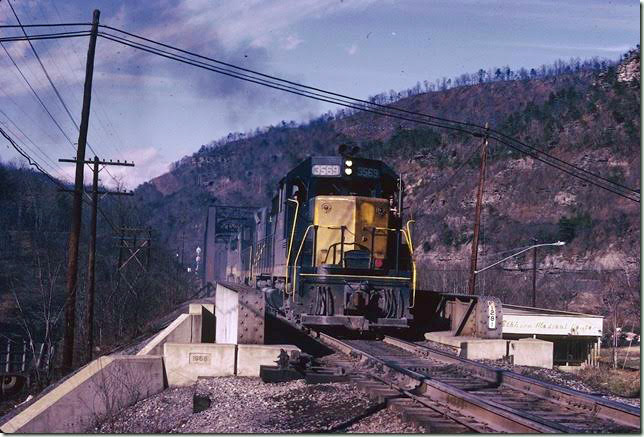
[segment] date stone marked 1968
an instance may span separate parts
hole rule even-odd
[[[211,354],[205,353],[190,353],[189,356],[189,364],[210,364],[211,362]]]

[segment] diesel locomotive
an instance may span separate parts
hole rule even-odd
[[[394,170],[383,162],[342,153],[337,156],[313,156],[301,162],[281,179],[270,206],[254,209],[246,208],[235,211],[229,207],[217,207],[208,221],[215,221],[218,234],[213,236],[225,250],[214,262],[219,263],[219,278],[255,286],[264,291],[267,308],[294,323],[311,328],[334,327],[358,331],[405,329],[412,326],[416,289],[416,278],[411,230],[412,221],[403,218],[404,183]]]

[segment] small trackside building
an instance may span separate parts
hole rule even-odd
[[[603,316],[537,308],[503,304],[502,335],[504,339],[510,339],[535,338],[553,343],[553,365],[558,366],[597,366],[599,358],[603,324]]]

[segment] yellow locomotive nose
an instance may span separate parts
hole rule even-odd
[[[316,248],[315,261],[317,267],[323,264],[332,264],[347,267],[347,252],[358,251],[368,254],[370,267],[381,268],[384,264],[384,260],[387,249],[387,232],[382,230],[388,227],[388,200],[375,198],[356,196],[316,196],[311,203],[313,210],[313,225],[317,225],[318,229],[314,246]]]

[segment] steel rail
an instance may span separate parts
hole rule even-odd
[[[435,402],[431,401],[424,396],[416,394],[409,390],[404,389],[381,377],[372,373],[368,373],[367,375],[372,378],[379,381],[409,398],[426,407],[437,412],[462,425],[474,432],[483,433],[487,431],[486,427],[465,418],[451,412],[443,406],[437,405]]]
[[[595,396],[572,389],[532,378],[507,370],[497,369],[490,366],[428,347],[385,335],[384,342],[408,351],[418,353],[425,356],[451,364],[455,364],[484,379],[524,393],[551,400],[559,404],[587,410],[596,416],[616,423],[621,425],[638,429],[640,428],[640,408]]]
[[[474,417],[481,420],[501,432],[522,433],[573,433],[578,431],[574,429],[489,400],[484,400],[479,397],[445,383],[430,378],[417,372],[407,369],[382,359],[340,340],[323,333],[318,333],[320,340],[328,345],[349,355],[357,355],[367,360],[381,365],[420,382],[421,383],[417,390],[433,400],[446,404]]]

